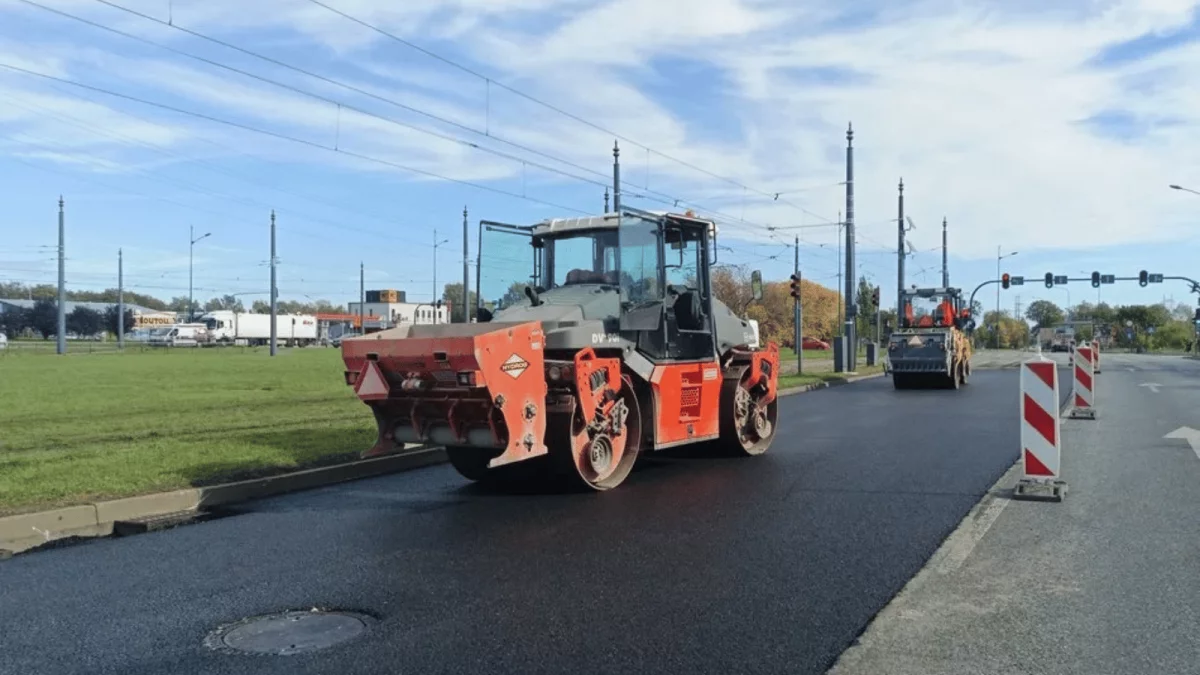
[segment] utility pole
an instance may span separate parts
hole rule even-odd
[[[614,162],[613,167],[613,209],[619,216],[621,208],[620,173],[619,156],[619,146],[616,140],[614,140],[613,153]]]
[[[898,206],[898,238],[897,261],[898,279],[897,312],[897,323],[898,326],[903,309],[903,295],[905,287],[905,237],[906,233],[904,207],[904,185],[902,177],[899,183]]]
[[[123,349],[124,343],[124,331],[125,333],[124,320],[123,285],[123,251],[119,248],[118,255],[118,312],[117,337],[118,349]]]
[[[882,314],[881,301],[876,307],[876,339],[875,341],[876,345],[881,344],[882,330],[881,332]],[[877,289],[880,293],[881,298],[881,286]]]
[[[995,322],[993,328],[993,332],[995,335],[995,348],[1000,349],[999,325],[1000,319],[1000,284],[996,284],[996,313]],[[1002,259],[1001,251],[1002,249],[999,244],[997,247],[997,272],[996,279],[1000,279],[1001,275],[1000,268],[1000,263]]]
[[[798,375],[803,373],[803,349],[802,322],[803,316],[802,299],[798,297],[795,301],[794,308],[794,343],[797,356]],[[794,271],[798,278],[801,277],[799,265],[799,238],[797,235],[794,240]]]
[[[462,265],[463,277],[463,295],[462,301],[463,323],[470,323],[471,319],[468,309],[470,305],[469,300],[469,260],[468,237],[468,209],[464,204],[462,228],[463,226],[463,261]]]
[[[275,356],[277,352],[277,281],[276,268],[277,264],[276,249],[276,219],[274,210],[272,208],[270,219],[270,341],[270,355]]]
[[[193,296],[193,254],[195,239],[193,225],[189,225],[189,290],[187,312],[187,323],[192,322],[194,305]]]
[[[66,353],[66,317],[65,304],[66,300],[65,285],[65,223],[64,200],[60,194],[58,220],[58,272],[57,305],[56,352],[61,355]]]
[[[842,214],[839,210],[837,222],[837,286],[840,290],[842,286],[842,245],[841,234],[843,223],[842,218]],[[840,292],[838,294],[838,318],[837,335],[842,336],[844,331],[843,308],[843,298]]]
[[[944,216],[943,220],[942,247],[942,288],[949,288],[948,264],[947,249],[947,220]]]
[[[360,291],[359,324],[359,335],[365,335],[365,279],[364,264],[360,260]],[[414,324],[416,323],[414,314]]]
[[[852,373],[856,368],[857,346],[856,325],[857,307],[853,292],[855,281],[855,240],[854,207],[853,135],[852,125],[848,124],[846,136],[847,141],[846,170],[846,278],[845,290],[846,314],[845,320],[848,339],[846,364]]]

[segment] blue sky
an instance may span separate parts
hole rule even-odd
[[[164,297],[187,294],[188,226],[213,234],[195,246],[195,294],[266,297],[269,212],[277,211],[281,296],[346,301],[357,297],[359,261],[365,263],[368,287],[398,287],[420,301],[434,294],[435,227],[438,286],[461,277],[462,208],[469,208],[471,257],[479,218],[518,223],[601,210],[615,133],[621,136],[625,204],[649,209],[688,205],[721,223],[721,258],[781,279],[791,270],[790,235],[802,232],[801,263],[807,277],[832,287],[837,281],[836,227],[768,231],[833,221],[844,208],[844,132],[854,121],[859,271],[895,297],[896,183],[904,177],[915,252],[908,262],[910,284],[939,282],[941,218],[950,220],[951,282],[969,289],[995,275],[996,246],[1020,253],[1003,265],[1012,274],[1135,274],[1140,269],[1197,277],[1199,196],[1167,189],[1172,182],[1200,189],[1196,151],[1200,95],[1193,85],[1200,48],[1196,3],[1161,0],[1089,2],[998,2],[937,0],[895,5],[875,0],[840,9],[827,3],[774,0],[451,0],[321,0],[330,7],[462,66],[456,67],[307,0],[109,0],[37,0],[37,4],[128,34],[123,37],[19,0],[0,0],[0,64],[96,88],[90,90],[0,67],[0,280],[53,282],[57,196],[67,199],[68,283],[77,289],[114,286],[117,248],[124,248],[128,287]],[[1125,285],[1102,289],[1109,302],[1189,301],[1187,287]],[[1035,284],[1003,295],[1003,308],[1044,298],[1064,303],[1068,292]],[[1069,287],[1073,303],[1097,295],[1082,282]],[[258,53],[276,63],[205,40],[207,36]],[[101,93],[98,88],[158,103],[158,107]]]

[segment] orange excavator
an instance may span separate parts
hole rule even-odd
[[[709,271],[716,258],[715,223],[689,214],[656,213],[625,209],[620,214],[547,220],[530,227],[481,222],[481,260],[522,266],[520,249],[528,252],[528,266],[512,276],[531,279],[526,285],[509,278],[481,284],[485,294],[519,287],[495,313],[480,307],[476,323],[408,325],[342,341],[345,381],[374,412],[379,438],[368,454],[388,453],[407,443],[443,444],[456,471],[470,480],[506,480],[515,467],[536,467],[533,476],[597,491],[615,487],[626,479],[639,455],[687,444],[703,444],[716,452],[748,456],[764,454],[774,439],[777,425],[779,353],[776,343],[760,346],[753,327],[713,296]],[[507,240],[508,250],[489,254],[490,243],[482,245],[484,232]]]

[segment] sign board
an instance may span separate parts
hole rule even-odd
[[[1064,275],[1057,275],[1053,277],[1053,281],[1055,285],[1064,285],[1068,283],[1068,276]]]
[[[1103,284],[1115,284],[1115,275],[1103,275],[1103,273],[1100,277],[1100,282]]]
[[[1163,283],[1164,274],[1148,274],[1148,283]]]
[[[1133,329],[1131,328],[1127,328],[1125,332],[1127,339],[1132,339],[1133,335]]]
[[[1023,276],[1011,276],[1010,279],[1010,285],[1019,286],[1023,285],[1025,280]]]

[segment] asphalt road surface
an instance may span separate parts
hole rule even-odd
[[[1200,362],[1176,357],[1138,356],[1102,354],[1102,372],[1096,379],[1097,421],[1063,420],[1063,477],[1071,488],[1062,504],[1013,501],[1002,491],[980,505],[914,581],[877,617],[858,645],[847,651],[833,671],[834,675],[967,675],[977,673],[1093,675],[1144,673],[1199,674],[1200,666],[1200,490],[1200,453],[1176,432],[1182,427],[1200,428]]]
[[[484,492],[442,466],[265,500],[247,506],[241,514],[161,532],[36,552],[0,563],[0,672],[7,673],[618,673],[824,673],[1017,458],[1016,371],[978,371],[967,388],[957,391],[893,391],[890,379],[882,378],[782,399],[779,436],[768,454],[752,459],[651,458],[619,489],[599,495],[507,495]],[[228,655],[202,645],[213,628],[247,616],[315,606],[364,611],[379,619],[365,636],[324,651],[284,657]]]

